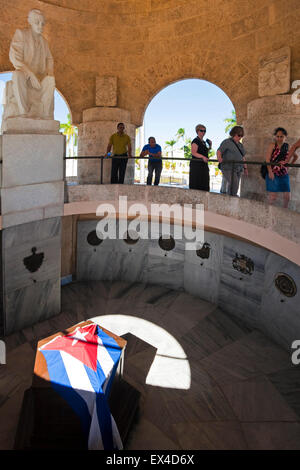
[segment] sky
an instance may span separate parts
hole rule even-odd
[[[207,133],[205,137],[213,141],[213,148],[216,150],[223,139],[227,137],[225,134],[225,127],[224,118],[231,117],[231,113],[234,108],[229,98],[220,88],[205,80],[193,79],[187,79],[171,84],[158,93],[149,104],[146,110],[144,118],[144,138],[146,144],[149,136],[154,136],[164,150],[166,140],[174,140],[176,132],[180,128],[184,128],[186,132],[186,136],[193,138],[196,136],[194,127],[198,124],[204,124],[207,129]],[[67,122],[67,115],[69,111],[65,101],[57,91],[55,93],[55,104],[54,115],[55,119],[63,122]],[[11,73],[2,73],[0,76],[0,99],[2,96],[5,82],[11,78]],[[2,104],[0,107],[0,124],[2,119]],[[177,145],[179,148],[182,144]]]
[[[224,119],[230,117],[234,106],[228,97],[220,88],[205,80],[193,79],[186,79],[172,84],[165,88],[154,97],[148,106],[144,118],[144,124],[145,140],[150,136],[154,136],[157,142],[164,148],[166,140],[170,140],[175,138],[176,133],[179,128],[184,128],[187,136],[192,138],[196,137],[195,128],[196,124],[205,124],[207,131],[206,137],[213,141],[213,149],[217,149],[222,140],[228,137],[225,133],[225,126]]]

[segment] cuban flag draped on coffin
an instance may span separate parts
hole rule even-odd
[[[79,326],[71,333],[64,336],[58,336],[40,348],[46,360],[51,383],[54,388],[68,403],[79,416],[88,441],[88,449],[93,450],[119,450],[123,448],[119,433],[115,422],[110,412],[107,401],[110,389],[121,355],[121,349],[114,339],[107,335],[96,323],[83,326]]]

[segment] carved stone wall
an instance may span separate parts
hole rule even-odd
[[[275,51],[260,59],[259,67],[258,86],[258,92],[260,97],[267,96],[271,96],[279,94],[288,93],[290,89],[290,65],[291,53],[289,47],[286,47],[279,50]]]
[[[1,0],[0,35],[0,70],[5,71],[12,69],[8,56],[9,44],[15,29],[26,27],[26,16],[30,8],[40,8],[44,13],[47,21],[44,34],[48,41],[54,57],[56,85],[69,103],[74,124],[82,123],[82,110],[95,106],[96,76],[116,76],[118,80],[118,107],[130,111],[133,124],[140,125],[146,108],[153,96],[170,83],[185,78],[201,78],[216,84],[226,92],[236,108],[239,122],[246,118],[247,104],[258,97],[259,59],[286,46],[291,47],[291,81],[300,79],[300,0],[286,0],[284,6],[280,0],[248,0],[244,3],[237,0],[213,0],[209,2],[202,0],[96,0],[46,0],[16,0],[12,3],[8,0]]]
[[[299,139],[300,129],[300,106],[292,103],[291,95],[278,95],[259,98],[250,103],[249,102],[247,118],[243,123],[245,135],[243,142],[247,150],[246,160],[265,161],[267,147],[273,140],[273,136],[274,130],[278,127],[284,127],[288,133],[287,143],[292,144]],[[248,165],[249,177],[242,177],[241,190],[241,196],[244,197],[261,201],[266,201],[267,195],[265,187],[265,182],[260,175],[260,167]],[[291,201],[289,205],[290,209],[300,212],[300,173],[299,169],[293,168],[289,170],[291,189]],[[282,204],[279,198],[277,204]]]
[[[102,76],[96,78],[96,106],[113,107],[117,106],[117,77],[113,76]]]

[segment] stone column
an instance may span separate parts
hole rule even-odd
[[[132,154],[134,157],[135,149],[135,132],[136,126],[130,123],[130,113],[123,109],[115,107],[95,107],[83,111],[83,123],[78,126],[78,155],[82,156],[105,155],[110,136],[117,131],[116,127],[119,121],[125,123],[125,132],[130,136],[132,144]],[[78,161],[78,178],[79,184],[100,184],[100,160],[84,159]],[[128,161],[124,184],[133,184],[134,180],[134,158]],[[111,158],[103,161],[103,183],[110,184],[111,166]]]
[[[1,257],[0,281],[1,297],[0,325],[1,333],[6,335],[52,317],[60,312],[61,228],[61,218],[63,214],[64,198],[63,163],[65,144],[65,137],[59,133],[59,121],[19,118],[8,118],[5,134],[0,137],[0,149],[2,162],[1,181],[1,214],[2,224],[0,253]]]
[[[287,141],[290,145],[300,138],[300,105],[293,104],[291,95],[285,94],[286,95],[267,96],[254,100],[248,104],[247,115],[247,120],[243,123],[245,134],[243,142],[247,151],[246,160],[265,161],[267,147],[270,142],[272,142],[274,130],[278,127],[282,127],[286,129],[288,133],[288,137]],[[267,196],[265,188],[265,182],[260,175],[260,166],[256,166],[248,165],[249,177],[242,177],[241,190],[241,197],[244,197],[261,201],[267,201]],[[291,200],[289,208],[293,210],[300,211],[300,170],[296,169],[289,169],[291,188]],[[279,206],[283,201],[278,201]]]
[[[105,154],[110,136],[117,131],[116,127],[119,122],[125,123],[125,132],[130,136],[132,144],[132,156],[135,156],[135,132],[136,126],[131,123],[130,112],[117,107],[117,77],[102,76],[96,78],[96,95],[95,97],[96,107],[91,108],[83,111],[83,122],[78,127],[78,156],[96,156]],[[100,160],[86,159],[88,160],[78,160],[78,178],[79,184],[100,184]],[[125,184],[133,184],[134,180],[134,159],[128,160],[125,179]],[[111,159],[103,161],[103,183],[110,183],[111,163]]]

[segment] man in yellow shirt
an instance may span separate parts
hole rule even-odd
[[[124,133],[125,126],[122,122],[117,125],[117,132],[111,136],[108,144],[106,157],[111,150],[112,146],[113,148],[114,157],[112,158],[111,177],[111,184],[123,184],[125,176],[126,168],[128,160],[128,157],[131,157],[132,150],[130,137]],[[123,156],[127,158],[119,158]]]

